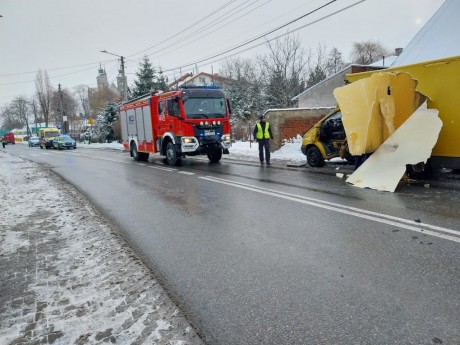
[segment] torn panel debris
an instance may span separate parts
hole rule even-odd
[[[369,188],[381,191],[387,191],[394,192],[398,183],[405,173],[407,164],[416,164],[422,162],[426,162],[430,156],[433,148],[436,143],[442,126],[442,122],[438,116],[438,111],[434,109],[427,109],[425,103],[420,107],[363,163],[346,181],[346,182],[362,188]]]
[[[355,156],[374,152],[408,117],[425,101],[426,97],[416,91],[417,82],[408,73],[398,73],[380,72],[373,74],[369,77],[334,90],[334,95],[337,100],[343,115],[342,119],[347,137],[350,153]]]

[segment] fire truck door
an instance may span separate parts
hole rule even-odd
[[[170,131],[170,120],[166,113],[166,101],[164,100],[159,100],[158,105],[158,121],[156,121],[156,125],[157,124],[155,129],[157,130],[158,136],[163,136],[164,133]]]

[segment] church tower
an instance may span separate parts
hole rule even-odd
[[[98,71],[97,82],[98,91],[101,91],[109,87],[109,85],[106,72],[102,67],[100,64],[100,67]]]

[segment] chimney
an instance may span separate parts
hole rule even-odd
[[[402,53],[403,49],[404,48],[395,48],[395,55],[398,56]]]

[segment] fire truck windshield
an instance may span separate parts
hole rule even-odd
[[[201,97],[197,98],[191,97],[184,100],[184,105],[185,111],[187,118],[191,119],[214,118],[226,118],[226,104],[224,98],[209,98]]]

